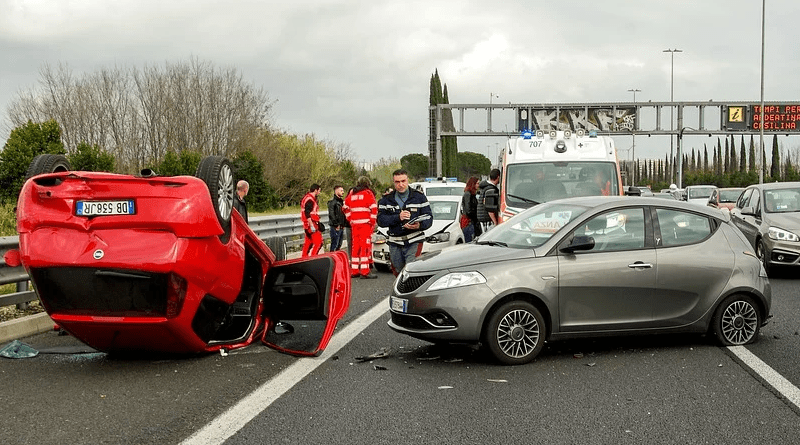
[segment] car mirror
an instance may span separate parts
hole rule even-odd
[[[561,252],[568,253],[572,253],[576,251],[582,251],[589,250],[593,249],[595,245],[595,241],[593,237],[589,236],[581,235],[575,235],[569,243],[565,246],[560,249]]]
[[[746,215],[757,216],[753,207],[748,206],[741,208],[741,214]]]

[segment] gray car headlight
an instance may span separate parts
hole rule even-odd
[[[478,272],[474,271],[470,272],[458,272],[450,273],[437,279],[428,289],[429,291],[445,289],[472,285],[486,283],[486,280],[484,276]]]
[[[794,233],[775,227],[769,227],[768,231],[768,235],[770,239],[781,241],[786,241],[795,242],[800,241],[800,237]]]

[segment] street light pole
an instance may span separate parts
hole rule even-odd
[[[631,185],[636,185],[636,178],[635,149],[636,116],[639,114],[634,109],[634,126],[632,134],[632,154],[631,158],[634,168],[632,172]],[[633,93],[633,101],[635,106],[636,100],[636,93],[642,91],[639,89],[628,89],[627,91]]]
[[[765,0],[762,0],[761,49],[761,65],[760,106],[760,142],[761,148],[758,156],[760,160],[758,164],[759,172],[759,184],[763,184],[764,160],[764,125],[764,51],[765,9]]]
[[[671,53],[671,59],[670,102],[674,102],[674,53],[683,51],[679,49],[666,49],[661,52],[667,52]],[[670,161],[673,166],[676,161],[673,157],[673,136],[671,132],[670,137]],[[670,122],[670,131],[672,132],[674,129],[673,118],[674,120],[673,114],[674,106],[670,106],[670,113],[671,117]],[[670,170],[670,181],[673,177],[673,167]]]
[[[494,98],[499,98],[499,95],[496,94],[492,92],[490,92],[490,99],[489,103],[491,106],[493,99]]]

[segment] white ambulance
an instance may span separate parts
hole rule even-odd
[[[509,139],[503,154],[502,175],[500,186],[500,220],[506,220],[523,210],[537,204],[557,199],[579,196],[623,195],[623,189],[615,144],[611,137],[598,135],[596,131],[579,129],[574,132],[569,130],[561,131],[526,130],[517,138]]]

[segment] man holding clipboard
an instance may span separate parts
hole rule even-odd
[[[431,227],[432,221],[431,208],[425,195],[418,191],[410,189],[406,170],[400,169],[393,172],[394,192],[384,195],[378,203],[378,215],[377,222],[380,227],[388,228],[388,242],[393,273],[397,276],[406,263],[413,261],[421,252],[424,239],[423,231]]]

